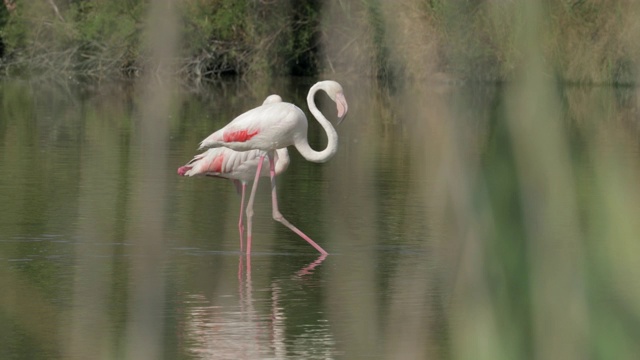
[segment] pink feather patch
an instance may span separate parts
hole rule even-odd
[[[249,140],[254,136],[258,134],[258,130],[252,131],[254,132],[250,132],[247,130],[238,130],[240,131],[229,132],[225,132],[223,135],[223,140],[226,142],[244,142]]]
[[[214,158],[207,168],[206,172],[211,172],[220,173],[222,172],[222,168],[224,157],[220,155]]]

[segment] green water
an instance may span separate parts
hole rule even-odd
[[[195,92],[171,88],[157,107],[146,89],[130,84],[102,85],[89,88],[5,80],[0,87],[0,359],[113,358],[289,359],[368,358],[468,358],[476,347],[484,354],[517,358],[534,357],[534,349],[552,347],[545,342],[540,306],[557,295],[563,311],[576,313],[568,331],[577,333],[577,354],[631,354],[639,347],[631,340],[638,329],[635,286],[608,287],[611,278],[627,282],[624,253],[638,247],[625,240],[636,228],[623,229],[616,243],[613,216],[628,209],[623,195],[622,205],[607,208],[610,191],[625,188],[609,184],[619,177],[599,177],[601,153],[620,160],[624,182],[636,179],[634,169],[622,165],[638,162],[635,89],[583,88],[565,89],[559,99],[557,117],[562,136],[559,157],[570,174],[527,183],[529,169],[539,175],[553,156],[528,157],[519,152],[502,86],[427,87],[410,95],[354,79],[342,81],[349,106],[348,118],[337,128],[341,144],[335,158],[324,164],[307,163],[293,148],[290,168],[278,180],[281,212],[331,254],[324,259],[302,239],[271,219],[268,181],[262,181],[255,207],[253,254],[249,259],[239,252],[237,221],[240,199],[229,180],[178,177],[175,170],[194,156],[199,141],[273,92],[301,106],[314,79],[286,79],[261,86],[225,81]],[[536,263],[559,277],[575,278],[575,293],[540,289],[537,279],[547,279]],[[326,142],[317,123],[310,123],[310,141],[317,150]],[[556,226],[567,243],[538,248],[538,236],[554,239]],[[565,197],[549,196],[546,187],[570,185],[559,190],[573,203],[565,213]],[[325,97],[318,99],[330,119],[336,119],[331,102]],[[550,210],[535,212],[551,198],[560,199]],[[568,255],[558,263],[552,259],[557,252]],[[547,141],[545,134],[530,133],[540,141]],[[601,253],[605,238],[610,257]],[[585,336],[578,328],[592,329]],[[626,194],[629,204],[637,196]]]

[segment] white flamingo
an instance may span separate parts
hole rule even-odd
[[[307,102],[310,111],[326,132],[328,140],[326,148],[321,151],[316,151],[311,148],[308,142],[307,133],[308,126],[306,116],[302,110],[293,104],[284,102],[270,102],[248,111],[237,117],[224,127],[212,134],[201,142],[200,149],[220,147],[225,147],[239,151],[260,150],[262,153],[258,162],[251,194],[246,208],[247,222],[247,254],[251,252],[253,205],[264,157],[268,157],[269,161],[272,195],[272,214],[274,219],[292,230],[323,254],[328,253],[304,233],[288,222],[279,211],[277,202],[275,158],[276,150],[282,148],[293,145],[305,159],[314,162],[325,162],[335,155],[337,148],[337,133],[331,124],[319,110],[315,104],[314,95],[322,89],[336,104],[338,117],[341,121],[347,113],[348,109],[342,86],[334,81],[321,81],[312,86],[307,97]]]

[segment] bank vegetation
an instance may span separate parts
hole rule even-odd
[[[4,0],[0,10],[0,66],[4,75],[50,76],[95,79],[134,77],[149,71],[173,71],[181,78],[197,82],[222,76],[263,77],[286,75],[310,76],[328,72],[337,72],[386,79],[422,79],[503,81],[515,76],[523,59],[519,44],[526,14],[524,0],[499,1],[493,0],[464,1],[460,0],[337,1],[247,0],[181,0],[172,3],[180,25],[180,45],[172,64],[167,64],[166,69],[152,68],[145,45],[149,1],[135,0]],[[630,84],[636,81],[640,56],[640,26],[637,20],[640,6],[629,0],[544,0],[542,51],[554,76],[569,82]]]

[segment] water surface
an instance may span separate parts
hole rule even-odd
[[[280,208],[287,218],[331,253],[323,258],[302,239],[271,219],[268,183],[261,182],[256,206],[253,253],[250,259],[239,252],[237,221],[240,199],[229,180],[178,177],[175,170],[195,155],[198,142],[239,114],[259,104],[272,92],[301,106],[314,79],[286,79],[258,86],[224,80],[198,93],[168,88],[159,103],[154,92],[133,84],[101,85],[91,89],[6,80],[0,86],[0,341],[0,358],[169,358],[221,359],[434,358],[465,357],[476,348],[477,335],[487,336],[485,350],[515,358],[528,357],[539,344],[539,299],[553,299],[556,294],[535,286],[544,277],[536,263],[557,274],[577,277],[577,289],[565,302],[577,311],[577,325],[622,320],[623,308],[599,303],[603,274],[621,274],[611,258],[595,258],[619,208],[601,210],[614,186],[610,177],[601,177],[601,166],[613,158],[626,164],[638,161],[634,89],[564,88],[554,112],[560,140],[556,149],[549,133],[529,134],[561,159],[568,175],[528,184],[528,171],[553,166],[544,155],[527,157],[530,149],[519,150],[517,118],[509,107],[509,91],[502,86],[423,87],[415,91],[392,90],[356,79],[343,81],[350,115],[338,128],[340,147],[335,157],[324,165],[307,162],[292,148],[292,166],[278,179]],[[562,271],[548,256],[559,249],[534,246],[554,237],[559,228],[565,263],[582,265]],[[549,184],[566,184],[559,202],[544,212]],[[635,287],[601,290],[623,303],[636,299]],[[318,124],[310,123],[311,145],[319,149],[326,143]],[[335,121],[335,110],[327,97],[320,97],[321,108]],[[608,338],[605,334],[592,351],[606,353]],[[608,249],[615,253],[628,245],[611,242]],[[637,179],[634,170],[627,167],[625,179]]]

